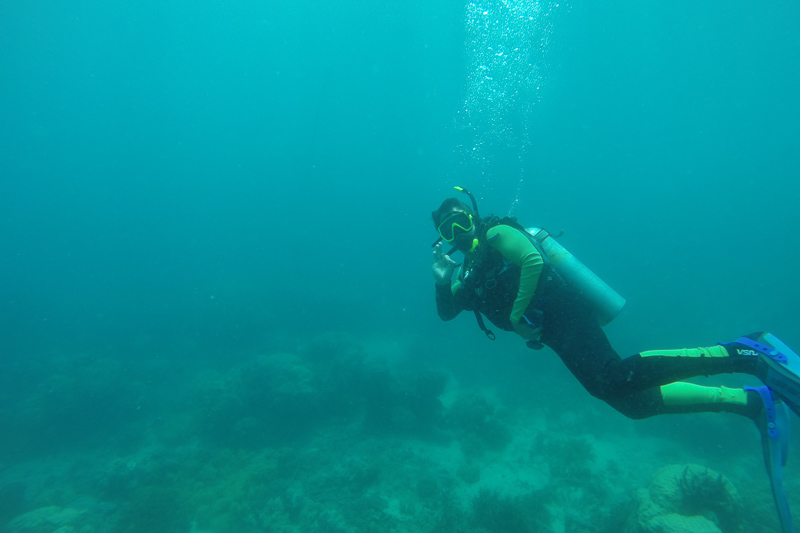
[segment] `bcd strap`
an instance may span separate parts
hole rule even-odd
[[[494,333],[486,327],[483,317],[478,310],[474,311],[478,324],[480,328],[486,335],[490,340],[495,340],[496,337]]]

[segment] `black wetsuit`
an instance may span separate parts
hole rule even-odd
[[[640,419],[660,414],[711,411],[729,411],[752,417],[752,406],[721,403],[688,405],[666,405],[659,387],[695,376],[725,373],[755,373],[758,359],[750,357],[707,357],[643,356],[639,354],[623,359],[614,350],[586,299],[563,282],[546,267],[538,282],[535,295],[524,313],[542,327],[541,342],[552,349],[591,395],[603,400],[629,418]],[[452,290],[449,285],[436,285],[437,312],[443,320],[451,320],[463,310],[478,311],[503,331],[511,329],[508,317],[519,283],[520,268],[508,263],[498,251],[487,248],[479,260],[472,261],[458,275],[459,290]],[[492,280],[491,286],[484,281],[488,278]]]
[[[670,406],[664,404],[659,386],[697,376],[725,373],[755,373],[757,362],[755,358],[735,357],[712,358],[657,356],[643,357],[639,354],[623,359],[614,350],[593,312],[580,294],[565,287],[545,303],[543,316],[544,322],[542,342],[554,351],[590,394],[605,401],[614,408],[630,418],[639,419],[661,414],[709,411],[736,411],[736,406],[729,404],[713,404]]]

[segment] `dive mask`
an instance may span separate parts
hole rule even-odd
[[[443,240],[449,243],[454,241],[460,234],[468,232],[473,229],[473,224],[472,215],[462,212],[454,212],[446,217],[438,226],[437,229]]]

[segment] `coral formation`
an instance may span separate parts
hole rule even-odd
[[[666,466],[658,471],[647,488],[637,492],[638,507],[628,524],[627,533],[690,533],[705,532],[740,533],[742,529],[742,501],[734,485],[722,475],[706,467],[694,464]]]
[[[532,493],[526,496],[514,497],[503,497],[494,491],[482,489],[472,501],[473,520],[475,525],[490,533],[533,533],[539,531],[547,531],[550,520],[548,512],[544,505],[545,498],[540,494]]]
[[[430,371],[400,372],[376,361],[367,361],[362,351],[339,339],[335,341],[315,343],[300,354],[282,353],[263,355],[232,369],[223,375],[212,375],[203,381],[197,402],[201,407],[195,416],[202,435],[213,442],[229,446],[250,447],[284,444],[332,422],[342,423],[359,419],[370,433],[391,431],[403,434],[437,435],[444,426],[442,405],[438,398],[444,390],[447,378],[443,373]]]
[[[100,438],[106,439],[126,437],[134,441],[136,433],[129,430],[143,414],[139,408],[144,402],[144,387],[138,376],[132,375],[117,359],[72,354],[55,356],[49,367],[32,370],[31,381],[36,384],[20,395],[7,398],[0,413],[0,453],[5,457],[24,457],[39,453],[44,454],[64,451],[66,447],[80,448]]]
[[[135,533],[146,531],[153,533],[189,533],[190,527],[190,517],[187,512],[186,495],[172,488],[153,486],[145,486],[134,492],[122,508],[119,515],[118,526],[113,533]]]
[[[584,437],[569,437],[539,433],[534,444],[534,450],[550,459],[548,463],[551,475],[561,485],[582,485],[592,480],[591,464],[596,460],[590,441]]]
[[[509,441],[511,437],[507,424],[502,420],[502,416],[497,406],[484,396],[479,394],[466,394],[458,397],[446,414],[449,428],[454,431],[468,455],[478,455],[491,450],[501,450]]]

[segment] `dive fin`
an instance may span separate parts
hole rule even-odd
[[[737,344],[749,348],[747,355],[757,356],[763,368],[758,375],[767,386],[784,401],[800,417],[800,356],[774,335],[770,333],[764,333],[742,337],[731,343],[720,343],[724,345]]]
[[[788,406],[800,417],[800,356],[770,332],[763,336],[763,340],[774,348],[784,357],[778,358],[770,357],[764,358],[769,368],[766,384],[775,392],[787,402]]]
[[[788,454],[789,428],[788,414],[784,402],[775,402],[772,392],[768,386],[756,387],[758,388],[748,387],[744,389],[759,392],[764,404],[764,409],[755,421],[761,436],[764,459],[783,533],[798,533],[793,525],[791,514],[786,493],[783,487],[783,467],[786,463]]]

